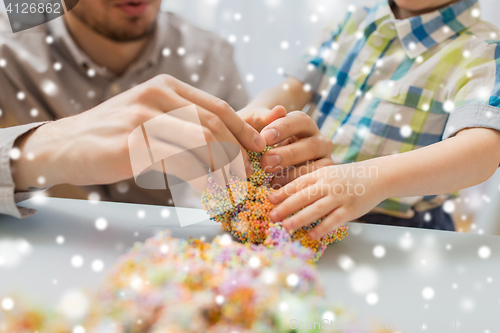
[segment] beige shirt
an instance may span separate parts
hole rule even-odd
[[[25,193],[14,194],[15,186],[12,179],[9,154],[17,137],[38,126],[43,122],[74,115],[89,109],[114,96],[161,73],[166,73],[207,92],[225,100],[237,111],[249,100],[233,58],[233,47],[215,34],[199,29],[172,13],[160,13],[152,39],[140,56],[122,75],[118,76],[95,64],[76,44],[67,30],[63,19],[59,18],[37,27],[18,33],[0,33],[0,213],[21,217],[31,213],[16,206],[14,202],[27,198]],[[163,190],[147,190],[137,187],[132,179],[118,184],[83,187],[85,192],[96,191],[102,200],[163,205],[173,204],[168,193]],[[0,31],[10,31],[7,18],[0,15]],[[64,190],[62,195],[66,197],[81,197],[83,192],[77,195],[74,188],[69,192]]]

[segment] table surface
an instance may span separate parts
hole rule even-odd
[[[327,298],[336,304],[342,304],[355,312],[359,318],[370,319],[357,325],[377,325],[396,326],[400,332],[440,332],[475,332],[486,333],[500,332],[500,320],[496,314],[500,309],[500,239],[495,236],[351,223],[349,236],[343,241],[330,246],[318,263]],[[222,231],[215,222],[207,221],[181,228],[177,220],[176,209],[157,206],[47,198],[26,200],[21,205],[39,210],[34,216],[20,220],[5,216],[0,216],[0,255],[5,256],[0,262],[0,296],[23,295],[34,301],[47,305],[55,305],[62,295],[70,290],[96,288],[103,280],[109,267],[136,241],[143,241],[159,230],[170,229],[174,237],[205,237],[209,240]],[[105,218],[109,224],[105,230],[98,230],[94,224],[97,218]],[[104,262],[104,270],[95,273],[91,264],[96,258]],[[79,254],[84,260],[82,267],[76,268],[71,264],[71,258]],[[12,253],[12,244],[16,244],[21,253]],[[59,235],[65,238],[61,245],[56,240]]]

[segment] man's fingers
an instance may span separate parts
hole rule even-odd
[[[314,161],[330,155],[332,146],[331,141],[327,138],[321,135],[318,135],[310,137],[304,138],[295,142],[279,147],[277,147],[263,154],[261,161],[263,169],[267,172],[274,173],[285,169],[289,167],[299,165],[308,161]]]
[[[179,94],[183,98],[201,107],[218,116],[224,123],[227,127],[244,147],[252,151],[259,152],[265,149],[265,141],[255,129],[241,119],[231,107],[225,101],[193,87],[183,82],[177,80],[173,86],[173,90]]]
[[[189,183],[194,188],[201,191],[207,188],[207,173],[203,163],[192,153],[180,147],[161,141],[155,139],[149,140],[150,146],[155,146],[167,153],[171,156],[163,160],[163,163],[155,163],[155,169],[157,171],[175,176]]]
[[[314,121],[306,114],[300,111],[289,112],[285,117],[276,120],[264,128],[261,133],[268,145],[273,145],[281,142],[292,136],[303,137],[312,136],[318,132],[318,128]]]
[[[290,196],[275,208],[271,211],[270,216],[272,221],[277,222],[282,221],[288,216],[298,211],[302,208],[313,203],[317,200],[324,196],[320,189],[316,185],[312,185],[305,188]],[[289,226],[292,226],[296,224],[292,216]]]
[[[151,152],[156,159],[163,159],[168,151],[161,150],[166,145],[155,145],[151,144],[151,140],[156,139],[158,142],[170,144],[185,150],[191,150],[194,155],[207,166],[211,167],[211,160],[207,149],[195,149],[206,145],[203,128],[200,124],[180,119],[167,113],[155,117],[153,121],[144,123],[144,127],[145,133],[150,143]]]
[[[228,165],[238,154],[234,152],[231,145],[225,143],[231,143],[238,147],[239,147],[243,161],[244,170],[233,170],[241,177],[250,176],[253,172],[250,158],[246,150],[221,119],[215,115],[204,109],[200,109],[199,111],[201,123],[206,130],[205,133],[207,143],[213,142],[217,143],[210,146],[214,148],[211,151],[212,160],[215,169],[219,169],[224,166]],[[233,168],[238,166],[238,164],[233,163]]]
[[[315,171],[324,167],[333,165],[333,161],[329,158],[325,158],[312,162],[307,162],[297,166],[292,166],[281,172],[277,172],[272,180],[271,185],[274,189],[280,188],[293,181],[299,177],[303,175],[311,173]]]

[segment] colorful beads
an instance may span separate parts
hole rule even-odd
[[[317,261],[328,245],[341,240],[347,235],[347,226],[340,227],[319,240],[313,241],[308,235],[308,230],[320,223],[322,219],[289,235],[280,223],[272,223],[269,217],[269,213],[275,207],[268,200],[268,195],[274,191],[270,186],[273,174],[265,172],[262,168],[260,162],[263,153],[271,149],[273,148],[268,146],[262,153],[248,152],[255,172],[246,181],[233,174],[230,175],[228,184],[224,187],[219,185],[211,178],[207,189],[202,196],[202,205],[209,214],[211,219],[221,224],[223,230],[229,232],[239,241],[243,243],[263,244],[271,248],[282,242],[289,241],[298,242],[303,246],[310,248],[314,251],[313,260]]]
[[[325,311],[333,312],[340,321],[344,315],[342,309],[329,306],[323,298],[323,290],[316,267],[311,261],[312,251],[296,242],[280,242],[274,250],[262,245],[244,244],[228,241],[227,235],[218,236],[209,244],[196,239],[186,240],[172,238],[169,231],[164,231],[142,243],[136,243],[130,251],[119,259],[110,272],[103,287],[93,294],[88,295],[88,310],[80,320],[69,319],[44,310],[32,310],[16,298],[17,307],[10,311],[0,311],[0,321],[5,332],[13,333],[42,332],[66,333],[77,332],[108,333],[154,333],[177,332],[189,333],[202,332],[224,333],[231,332],[247,333],[290,332],[290,319],[297,315],[304,321],[319,321]],[[333,326],[331,330],[321,331],[339,333]],[[84,330],[73,329],[76,325],[81,326]]]

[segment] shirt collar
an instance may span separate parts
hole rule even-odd
[[[376,6],[369,10],[366,17],[361,25],[362,30],[373,24],[378,26],[387,24],[396,29],[397,37],[399,38],[404,49],[409,58],[414,59],[436,45],[445,41],[470,27],[481,20],[480,6],[478,0],[461,0],[441,9],[432,12],[402,20],[397,20],[393,13],[388,0],[381,0]]]
[[[438,10],[418,16],[411,17],[407,19],[395,21],[398,36],[406,53],[410,59],[416,58],[434,46],[443,42],[455,36],[481,20],[480,6],[478,0],[461,0],[448,6]]]
[[[85,69],[91,68],[95,70],[96,74],[108,77],[114,76],[110,72],[94,63],[88,56],[75,42],[68,30],[62,16],[47,23],[48,32],[53,38],[55,43],[62,46],[70,57],[75,61],[77,65]],[[166,20],[166,16],[159,13],[156,20],[153,35],[150,41],[145,48],[136,61],[131,64],[125,73],[139,70],[147,66],[155,65],[158,61],[161,53],[162,43],[165,39],[168,26]]]

